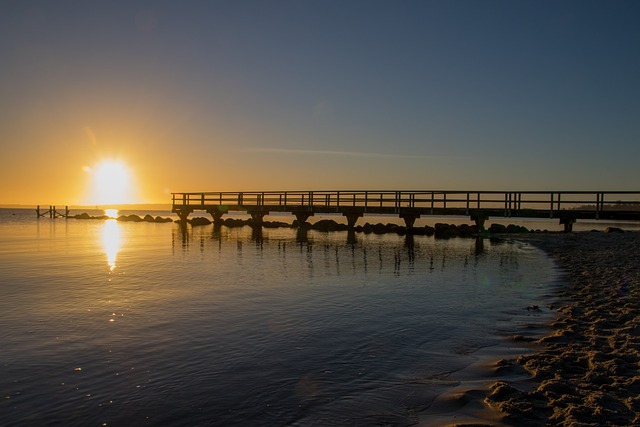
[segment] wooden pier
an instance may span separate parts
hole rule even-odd
[[[64,211],[57,209],[55,205],[50,205],[48,209],[42,208],[42,210],[39,204],[36,208],[37,218],[49,216],[47,217],[52,218],[69,218],[69,210],[68,206],[64,206]]]
[[[316,214],[341,214],[347,218],[348,227],[354,227],[358,219],[368,214],[396,215],[404,219],[407,229],[412,228],[416,219],[425,216],[468,216],[482,229],[485,220],[494,217],[531,219],[548,218],[557,218],[567,231],[571,231],[572,224],[581,219],[640,221],[640,191],[613,191],[609,192],[569,191],[546,192],[542,191],[505,192],[497,191],[267,191],[263,192],[204,192],[172,193],[172,210],[185,223],[189,215],[196,210],[205,211],[213,217],[214,222],[218,222],[225,213],[232,211],[242,211],[250,214],[255,224],[260,225],[264,216],[272,212],[291,212],[301,224]]]

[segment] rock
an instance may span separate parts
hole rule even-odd
[[[195,226],[208,225],[212,223],[208,218],[202,217],[196,217],[186,221],[193,226]]]
[[[506,231],[506,227],[504,225],[495,223],[491,225],[488,230],[491,233],[503,233]]]
[[[234,227],[241,227],[246,225],[248,224],[244,220],[231,218],[226,218],[223,222],[224,225],[231,228]]]
[[[387,228],[384,224],[380,223],[376,223],[372,228],[373,233],[376,234],[383,234],[387,232]]]
[[[123,215],[117,218],[117,221],[126,222],[139,222],[143,221],[143,219],[137,215],[133,214],[131,215]]]
[[[455,225],[451,224],[451,225],[444,223],[435,223],[435,238],[446,239],[454,237],[458,237],[460,234],[459,229]]]
[[[621,233],[625,232],[620,228],[616,227],[608,227],[603,231],[608,234],[609,233]]]
[[[150,222],[155,222],[155,218],[149,214],[146,214],[143,219],[143,221]]]
[[[326,219],[318,221],[311,225],[312,230],[324,231],[323,232],[335,231],[338,229],[338,225],[339,225],[336,221],[328,219]]]
[[[427,231],[425,227],[416,227],[406,230],[406,233],[412,235],[420,235],[422,236],[427,235]]]
[[[95,220],[101,220],[112,219],[112,218],[106,215],[95,216],[91,216],[85,212],[86,213],[78,214],[68,217],[70,218],[84,220],[90,220],[88,219]]]
[[[526,227],[524,227],[512,224],[509,224],[506,228],[504,232],[509,233],[524,233],[528,232],[528,228],[527,230]]]
[[[474,225],[463,224],[458,227],[459,235],[462,237],[470,237],[474,236],[478,234],[478,227]]]
[[[281,221],[264,221],[262,225],[265,228],[289,228],[290,226],[289,224]]]

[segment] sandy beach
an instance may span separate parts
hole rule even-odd
[[[539,310],[549,310],[556,313],[544,337],[516,336],[511,341],[531,345],[528,352],[483,362],[485,381],[462,381],[458,389],[439,400],[421,417],[422,425],[567,426],[640,425],[640,314],[640,233],[633,232],[617,233],[586,232],[567,234],[532,234],[520,239],[545,251],[556,261],[563,272],[565,285]],[[482,390],[481,384],[489,384],[489,389]]]

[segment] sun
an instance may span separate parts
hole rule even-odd
[[[92,169],[93,180],[92,193],[90,197],[96,205],[111,205],[132,203],[132,184],[131,175],[127,167],[123,162],[114,160],[109,160],[102,162]]]

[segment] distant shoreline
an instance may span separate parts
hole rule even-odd
[[[42,208],[46,208],[51,205],[55,206],[59,209],[68,206],[69,210],[102,210],[106,209],[131,210],[150,210],[152,211],[165,210],[170,212],[172,208],[171,204],[154,203],[146,204],[125,204],[103,205],[70,205],[50,203],[41,205],[33,204],[0,204],[0,209],[30,209],[35,210],[38,205]]]

